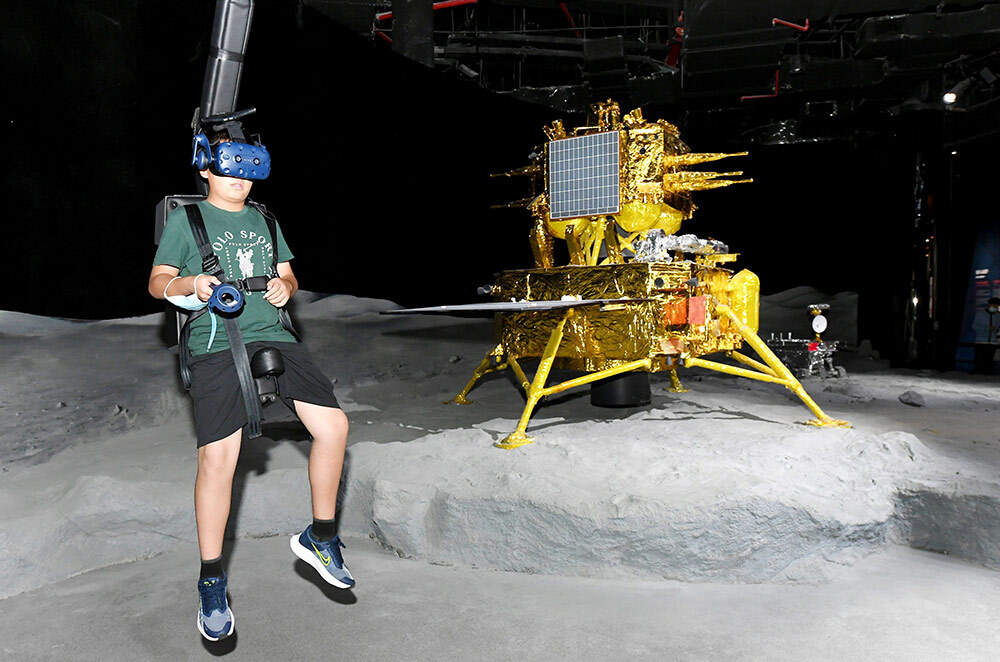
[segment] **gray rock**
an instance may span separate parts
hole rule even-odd
[[[789,582],[822,582],[840,569],[896,540],[897,477],[926,462],[927,451],[917,438],[905,433],[865,434],[847,430],[797,431],[776,435],[772,427],[742,424],[740,443],[714,439],[708,446],[697,441],[700,424],[652,436],[644,429],[641,443],[629,444],[609,459],[591,424],[546,430],[545,442],[516,451],[499,452],[489,448],[490,436],[475,430],[451,430],[402,444],[353,444],[340,530],[347,535],[372,537],[400,556],[435,563],[544,574],[656,578],[686,581]],[[617,421],[617,432],[629,439],[628,423]]]
[[[924,397],[920,393],[913,391],[907,391],[899,395],[899,401],[909,406],[920,407],[927,406]]]

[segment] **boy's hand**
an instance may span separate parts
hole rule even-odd
[[[288,301],[291,295],[291,289],[288,283],[281,278],[273,278],[268,282],[266,292],[264,295],[265,300],[278,308],[283,307]]]
[[[194,292],[201,301],[207,302],[211,297],[213,293],[212,285],[218,285],[222,282],[216,277],[209,274],[202,274],[192,278],[196,279],[193,285]]]

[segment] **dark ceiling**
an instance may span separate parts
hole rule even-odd
[[[625,106],[665,107],[695,120],[709,112],[715,132],[762,144],[860,138],[883,131],[912,114],[940,116],[944,145],[955,145],[997,132],[1000,62],[1000,2],[893,0],[775,0],[737,3],[718,0],[547,1],[537,0],[399,0],[303,0],[375,42],[450,75],[470,80],[497,94],[509,95],[563,112],[583,113],[592,101],[614,98]],[[956,99],[948,104],[943,96],[954,89]]]

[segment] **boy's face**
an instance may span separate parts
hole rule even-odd
[[[233,177],[218,176],[207,169],[200,172],[208,180],[210,197],[235,205],[242,206],[248,196],[253,183],[251,180],[241,179]]]

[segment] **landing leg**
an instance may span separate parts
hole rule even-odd
[[[761,377],[751,377],[759,379],[767,377],[764,381],[772,381],[783,385],[797,395],[817,418],[806,422],[806,424],[821,427],[851,427],[848,422],[832,418],[826,414],[808,394],[801,384],[751,328],[747,327],[729,307],[720,303],[715,303],[715,310],[729,319],[741,335],[763,360],[769,370],[759,373]],[[733,370],[749,373],[754,371],[733,368]]]
[[[677,374],[676,367],[673,367],[668,370],[671,382],[671,386],[668,390],[674,393],[681,393],[688,392],[688,389],[683,388]]]
[[[570,308],[554,329],[548,341],[533,379],[527,390],[527,403],[515,431],[501,441],[494,444],[498,448],[511,449],[528,444],[533,443],[533,439],[526,435],[526,428],[531,415],[540,398],[544,395],[544,387],[563,336],[564,328],[567,321],[575,312]]]
[[[502,370],[507,367],[507,363],[496,363],[497,358],[502,356],[502,347],[498,343],[484,358],[477,367],[474,372],[472,377],[459,394],[447,401],[443,404],[472,404],[466,397],[476,384],[483,376],[492,372]]]

